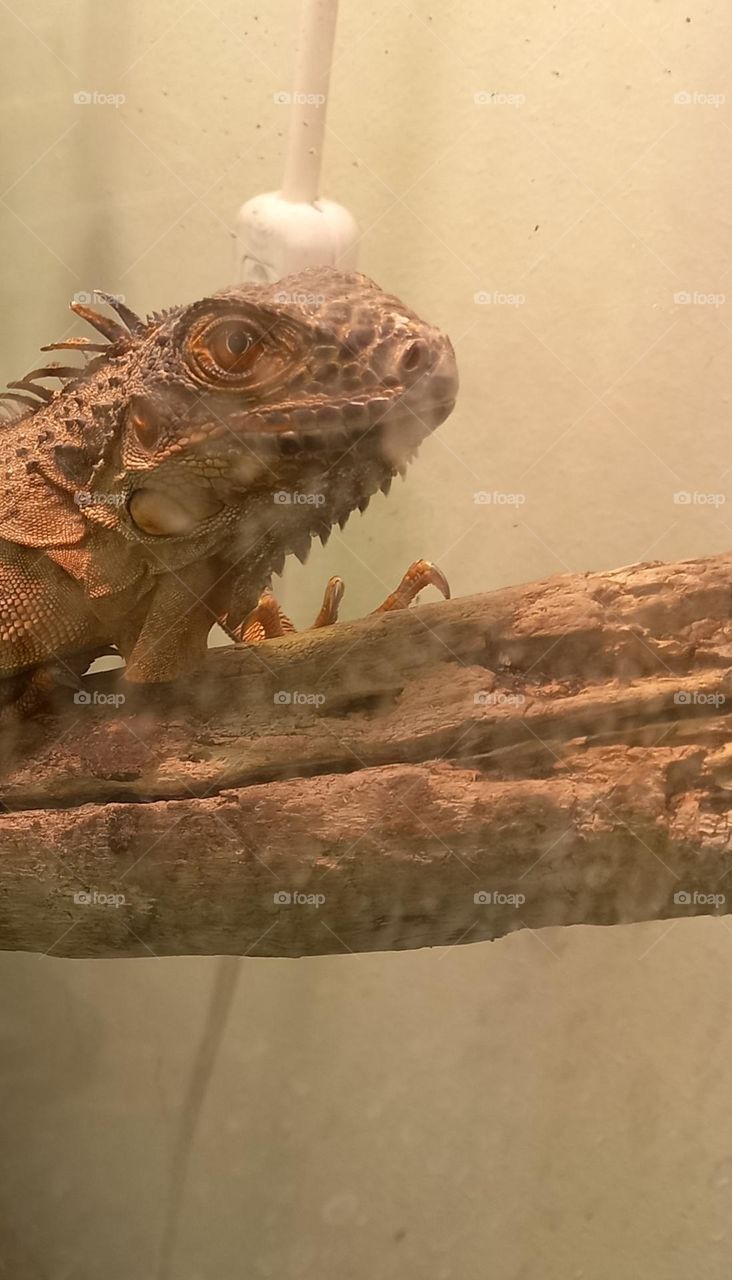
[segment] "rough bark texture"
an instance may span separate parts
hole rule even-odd
[[[49,715],[29,725],[7,745],[0,786],[0,947],[76,957],[224,953],[283,956],[447,945],[495,938],[522,927],[616,923],[726,911],[732,896],[730,657],[732,653],[732,555],[671,565],[645,564],[602,574],[572,575],[244,648],[213,651],[204,675],[191,686],[130,693],[112,672],[85,679],[86,706],[67,690]],[[120,707],[102,700],[122,690],[128,699]]]

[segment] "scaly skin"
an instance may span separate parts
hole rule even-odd
[[[126,678],[138,681],[170,681],[190,672],[202,662],[214,620],[239,637],[264,588],[290,552],[304,560],[313,535],[323,539],[404,467],[422,441],[452,410],[457,388],[455,358],[448,339],[364,276],[318,267],[269,285],[242,285],[143,321],[110,298],[124,324],[72,303],[109,341],[87,344],[88,363],[82,372],[51,364],[10,386],[27,411],[0,431],[0,677],[5,677],[5,701],[18,700],[22,679],[53,661],[77,670],[73,655],[89,656],[115,645],[127,660]],[[63,384],[52,394],[39,382],[53,376]],[[83,345],[79,338],[47,349]]]

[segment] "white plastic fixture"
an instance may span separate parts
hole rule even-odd
[[[356,267],[357,224],[348,210],[334,201],[318,197],[329,83],[337,15],[338,0],[302,0],[293,91],[276,94],[277,101],[290,107],[290,124],[285,169],[281,190],[252,197],[240,208],[236,222],[236,280],[268,283],[309,266],[336,265],[346,270]]]

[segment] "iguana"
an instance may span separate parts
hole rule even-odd
[[[20,414],[0,429],[0,706],[26,706],[49,672],[65,668],[79,676],[93,656],[115,647],[126,660],[126,680],[167,682],[189,673],[202,662],[212,624],[217,620],[234,639],[252,638],[252,627],[276,632],[282,616],[264,592],[290,552],[304,560],[314,535],[323,540],[406,466],[422,439],[451,413],[457,390],[456,364],[450,341],[363,275],[315,267],[272,284],[235,286],[143,320],[118,298],[97,294],[116,314],[115,318],[77,301],[70,305],[105,341],[71,337],[41,349],[82,351],[83,368],[50,362],[10,384],[4,396],[20,405]],[[421,562],[390,603],[401,604],[421,581],[442,581]],[[321,621],[333,620],[341,591],[336,579],[324,603]]]
[[[8,715],[30,709],[54,678],[79,677],[92,658],[114,646],[125,657],[127,680],[165,683],[191,672],[203,660],[211,626],[218,621],[233,638],[255,641],[291,628],[267,586],[290,552],[304,560],[315,535],[324,540],[404,469],[423,438],[451,413],[457,390],[456,360],[449,340],[364,276],[316,267],[272,284],[229,287],[200,301],[142,319],[117,298],[102,294],[117,319],[74,301],[71,309],[91,323],[105,342],[71,338],[42,348],[82,350],[87,360],[82,368],[51,362],[10,384],[4,397],[20,405],[20,415],[0,427],[0,706]],[[171,1157],[171,1182],[157,1275],[170,1275],[176,1228],[195,1127],[232,1002],[237,963],[221,958],[209,1016]],[[402,607],[426,581],[447,592],[447,584],[435,567],[418,560],[381,608]],[[343,583],[330,580],[316,626],[335,620]]]

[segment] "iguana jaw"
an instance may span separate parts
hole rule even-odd
[[[432,367],[411,386],[379,387],[373,392],[350,396],[312,397],[279,403],[275,409],[270,406],[252,407],[228,413],[224,421],[213,421],[201,430],[205,437],[199,452],[200,459],[216,459],[227,477],[234,482],[240,477],[248,489],[258,463],[278,481],[291,459],[334,466],[348,454],[377,456],[380,452],[393,469],[399,469],[413,454],[418,445],[448,417],[454,406],[458,386],[455,360],[450,344],[442,338],[443,349],[437,353]]]
[[[298,533],[323,533],[326,524],[343,523],[355,508],[364,509],[370,497],[406,467],[420,444],[451,413],[457,389],[455,359],[449,343],[440,334],[428,364],[410,386],[378,387],[375,393],[338,399],[313,396],[272,406],[251,407],[228,413],[225,421],[197,422],[198,445],[193,452],[183,430],[180,444],[173,444],[157,474],[140,473],[140,487],[133,490],[128,502],[128,514],[136,529],[150,536],[184,537],[220,515],[223,523],[231,523],[225,511],[284,500],[281,495],[296,493],[304,509],[311,498],[309,509],[286,512],[268,509],[286,529],[296,526]]]

